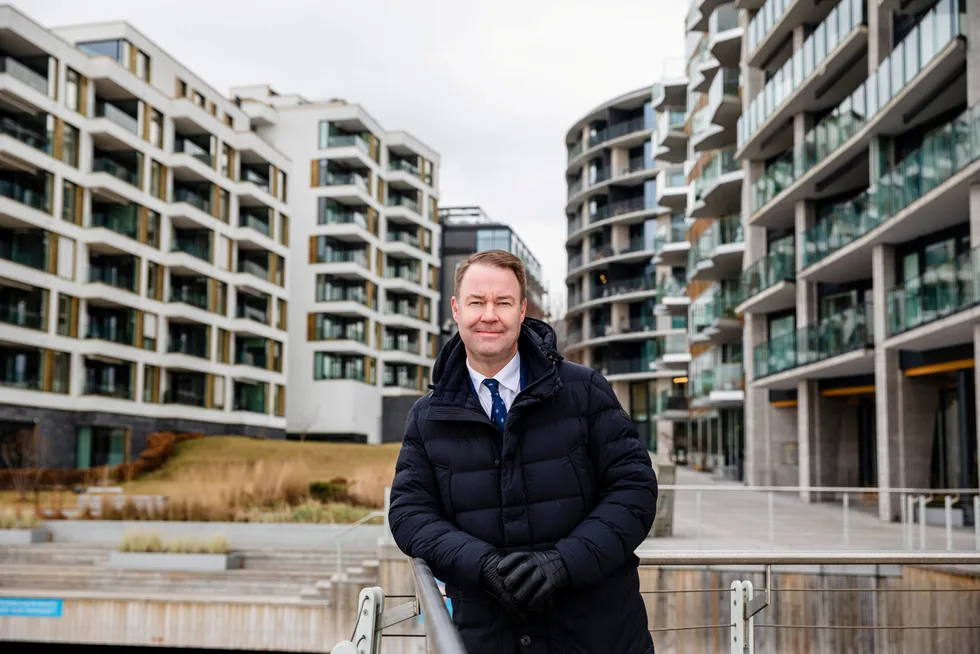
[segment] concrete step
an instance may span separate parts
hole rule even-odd
[[[0,548],[0,565],[7,564],[36,564],[58,566],[87,566],[104,564],[107,560],[112,547],[107,547],[84,545],[72,545],[68,546],[52,543],[45,543],[23,546],[7,546]]]

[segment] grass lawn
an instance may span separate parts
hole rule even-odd
[[[371,445],[268,440],[229,436],[201,438],[180,443],[171,457],[162,468],[122,485],[127,495],[165,495],[172,502],[182,502],[217,510],[252,514],[260,510],[267,518],[278,514],[277,522],[294,520],[314,522],[351,522],[384,505],[384,488],[390,486],[400,444]],[[345,480],[354,502],[346,504],[311,502],[307,496],[310,481],[330,481],[339,478]],[[76,496],[68,491],[59,493],[41,492],[41,506],[47,508],[59,507],[72,509],[77,503]],[[0,495],[0,506],[17,505],[17,492],[4,490]]]

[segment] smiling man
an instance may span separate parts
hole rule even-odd
[[[494,249],[473,255],[457,269],[451,309],[459,331],[443,349],[434,365],[432,392],[416,402],[409,415],[391,493],[389,523],[396,543],[407,555],[427,560],[435,575],[446,582],[456,624],[469,654],[652,654],[653,646],[639,585],[635,550],[648,534],[655,516],[658,484],[646,449],[606,380],[592,369],[565,361],[556,349],[555,331],[546,323],[526,317],[526,274],[522,261],[508,252]]]

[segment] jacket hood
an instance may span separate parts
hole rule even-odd
[[[554,364],[560,362],[563,358],[557,349],[557,335],[553,328],[546,322],[532,318],[525,318],[522,324],[519,340],[519,350],[523,353],[528,352],[527,348],[532,348]],[[458,331],[441,350],[433,367],[431,388],[438,384],[440,379],[451,366],[460,365],[465,361],[465,349]]]

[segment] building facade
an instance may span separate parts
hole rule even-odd
[[[0,7],[0,190],[0,430],[4,437],[30,431],[43,465],[84,468],[122,462],[141,452],[151,432],[170,429],[277,436],[285,430],[286,337],[288,233],[286,202],[290,161],[250,130],[247,115],[125,22],[47,30],[10,6]]]
[[[231,94],[257,125],[256,132],[287,154],[298,170],[308,171],[309,180],[296,181],[289,192],[294,254],[290,261],[291,285],[288,429],[290,437],[368,442],[401,441],[409,408],[427,387],[438,346],[439,258],[440,231],[438,205],[439,155],[408,133],[384,130],[361,106],[338,100],[314,103],[295,95],[281,95],[264,86],[235,88]]]
[[[746,475],[753,483],[791,483],[803,486],[876,486],[880,488],[977,488],[978,481],[975,349],[980,346],[976,247],[980,244],[980,154],[976,104],[980,99],[980,4],[967,0],[885,1],[842,0],[788,12],[782,2],[742,15],[747,36],[742,48],[743,112],[739,127],[737,156],[744,170],[743,202],[746,233],[746,266],[740,312],[745,315],[746,371],[748,377]],[[902,514],[898,494],[882,494],[876,499],[881,518],[894,520]],[[804,492],[804,499],[821,500],[820,493]]]
[[[674,436],[672,422],[655,420],[659,404],[669,400],[671,380],[684,376],[689,357],[686,339],[686,312],[675,308],[687,305],[682,286],[676,280],[686,258],[686,250],[672,239],[673,211],[657,203],[664,198],[661,166],[653,138],[658,121],[671,119],[653,111],[654,97],[666,91],[661,85],[636,90],[597,106],[569,129],[566,136],[568,197],[565,210],[568,223],[566,246],[568,258],[565,356],[570,360],[594,367],[606,376],[624,407],[628,409],[651,450],[670,449]],[[666,258],[663,252],[678,249]]]
[[[548,321],[550,317],[546,286],[540,263],[523,241],[509,225],[492,220],[480,207],[444,207],[439,210],[442,233],[439,320],[442,333],[441,342],[443,346],[458,330],[452,316],[451,299],[454,295],[455,273],[459,265],[471,255],[484,250],[501,249],[518,256],[524,263],[527,275],[527,303],[526,316]]]

